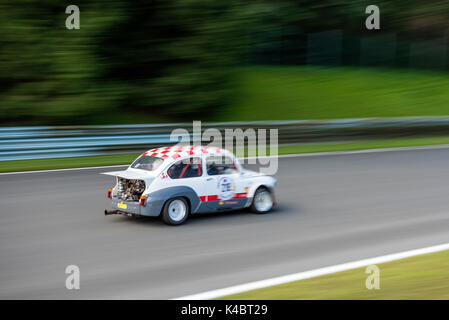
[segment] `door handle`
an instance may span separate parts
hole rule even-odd
[[[207,181],[212,181],[214,179],[212,178],[207,178],[206,182]]]

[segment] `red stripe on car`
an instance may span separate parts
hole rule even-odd
[[[201,202],[217,201],[221,200],[220,199],[218,195],[210,195],[206,196],[201,196],[199,197]],[[234,199],[246,199],[247,197],[247,193],[237,193],[231,198]]]

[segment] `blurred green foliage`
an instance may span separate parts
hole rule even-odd
[[[213,121],[245,121],[358,118],[377,117],[438,116],[444,116],[449,115],[449,78],[447,73],[443,72],[424,70],[411,70],[383,68],[361,68],[351,67],[325,68],[314,66],[256,66],[245,68],[240,72],[240,76],[236,79],[237,88],[235,101],[212,117]]]
[[[65,27],[65,4],[55,0],[33,1],[20,0],[0,5],[0,28],[2,35],[0,39],[0,106],[1,122],[6,123],[60,124],[65,123],[87,123],[98,122],[98,118],[109,117],[130,111],[158,118],[184,119],[205,111],[223,106],[231,95],[233,68],[240,60],[244,44],[241,33],[251,21],[254,10],[246,10],[248,6],[239,0],[231,0],[220,3],[203,0],[117,1],[77,1],[81,14],[81,29],[68,31]]]
[[[338,29],[343,35],[343,64],[358,63],[360,37],[368,35],[364,26],[366,5],[375,4],[381,8],[381,30],[373,34],[396,32],[398,41],[419,41],[447,37],[449,14],[449,2],[439,0],[420,1],[300,0],[256,1],[166,0],[141,1],[99,0],[78,0],[74,2],[81,10],[81,30],[69,30],[65,29],[66,9],[69,4],[54,0],[0,0],[0,123],[9,125],[24,124],[76,124],[167,121],[213,118],[234,103],[239,91],[237,78],[241,65],[258,63],[307,64],[306,34]],[[404,61],[408,61],[408,47],[403,45],[391,49]],[[400,66],[407,63],[380,60],[382,64]],[[423,51],[428,47],[427,43],[421,43],[413,48]],[[257,105],[249,107],[256,112]]]

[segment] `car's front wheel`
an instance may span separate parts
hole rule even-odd
[[[272,208],[274,204],[274,201],[272,193],[267,188],[263,187],[259,187],[255,192],[251,206],[251,211],[255,212],[256,213],[264,213],[269,212]]]
[[[184,198],[178,197],[179,198],[174,198],[167,201],[164,207],[162,214],[162,219],[166,224],[173,225],[179,225],[183,223],[187,219],[189,212],[189,206],[187,202]]]

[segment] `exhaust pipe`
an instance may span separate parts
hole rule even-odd
[[[105,216],[110,215],[118,214],[119,213],[115,210],[105,210],[104,212]]]
[[[130,217],[134,216],[134,214],[120,211],[118,210],[105,210],[104,212],[105,216],[112,215],[116,215],[114,214],[121,215],[125,215]]]

